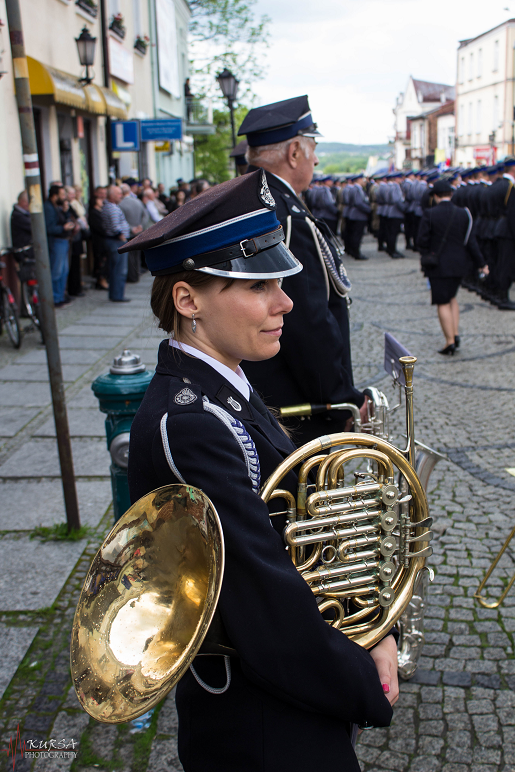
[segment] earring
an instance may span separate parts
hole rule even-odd
[[[195,319],[195,314],[192,314],[192,323],[191,321],[192,331],[193,333],[197,333],[196,332],[197,323]]]

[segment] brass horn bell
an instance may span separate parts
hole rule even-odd
[[[74,686],[83,708],[96,720],[109,723],[125,722],[143,714],[162,700],[186,672],[202,643],[213,617],[221,588],[224,565],[224,543],[219,518],[209,498],[197,488],[183,485],[169,485],[155,490],[140,499],[120,518],[103,543],[92,564],[85,581],[73,623],[71,647],[71,669]]]

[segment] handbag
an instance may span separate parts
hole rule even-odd
[[[421,265],[422,269],[433,268],[437,268],[439,264],[439,260],[441,252],[447,240],[453,220],[454,220],[456,212],[456,208],[454,208],[443,237],[437,252],[432,251],[421,255]]]

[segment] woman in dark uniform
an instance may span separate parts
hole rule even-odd
[[[300,264],[282,243],[282,230],[275,216],[274,203],[261,170],[213,188],[161,221],[121,249],[144,249],[148,268],[156,275],[151,302],[160,326],[171,337],[161,343],[157,368],[131,430],[129,481],[132,501],[162,485],[183,482],[201,488],[212,501],[222,522],[226,553],[225,571],[218,608],[219,621],[236,656],[199,656],[177,687],[180,758],[186,772],[311,772],[319,764],[344,772],[359,772],[352,741],[356,733],[355,725],[388,726],[398,693],[396,645],[393,635],[386,636],[370,653],[327,624],[319,613],[315,598],[289,558],[281,534],[286,521],[282,515],[270,518],[268,508],[259,495],[259,486],[295,448],[273,416],[252,391],[239,364],[242,359],[257,360],[274,356],[279,350],[283,318],[293,305],[280,286],[280,278],[302,270]],[[293,493],[297,488],[294,474],[282,481]]]
[[[456,296],[462,280],[470,271],[471,261],[487,275],[488,270],[478,245],[472,228],[473,220],[469,208],[459,208],[451,200],[454,190],[447,180],[438,180],[432,190],[434,205],[424,211],[418,231],[417,245],[422,254],[432,253],[437,256],[437,265],[423,268],[431,285],[432,304],[437,306],[439,320],[446,343],[445,347],[437,352],[443,355],[453,355],[460,346],[459,327],[459,306]]]

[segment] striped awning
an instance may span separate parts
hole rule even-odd
[[[107,115],[121,119],[127,119],[127,110],[122,100],[111,90],[95,84],[82,85],[76,77],[63,71],[42,63],[31,57],[27,57],[31,95],[46,98],[51,104],[63,104],[77,109],[83,112],[99,115]]]

